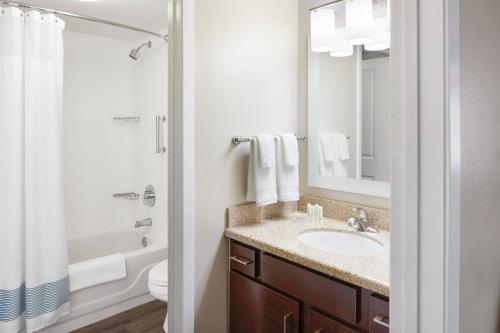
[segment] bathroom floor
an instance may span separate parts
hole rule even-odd
[[[71,333],[164,333],[163,329],[163,325],[167,311],[167,307],[164,302],[157,301],[153,301],[108,318],[93,324],[74,331]]]

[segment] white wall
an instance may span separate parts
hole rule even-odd
[[[68,239],[88,236],[108,231],[132,229],[136,219],[153,218],[153,232],[166,240],[167,219],[166,214],[166,155],[155,154],[155,114],[167,114],[167,45],[162,41],[153,38],[153,49],[144,49],[141,58],[137,61],[130,59],[128,55],[131,49],[137,47],[142,41],[132,42],[69,31],[65,31],[64,126],[65,205]],[[145,208],[140,201],[115,200],[111,194],[122,192],[143,192],[146,185],[151,183],[156,186],[158,193],[157,205],[153,208]],[[113,116],[141,116],[141,121],[136,123],[114,121]]]
[[[196,82],[195,105],[196,160],[195,265],[195,332],[226,332],[228,323],[227,279],[228,269],[227,241],[223,236],[226,220],[225,208],[245,202],[246,178],[249,146],[245,143],[235,148],[231,143],[231,137],[237,134],[246,136],[258,133],[297,132],[297,15],[298,1],[280,0],[229,1],[225,0],[197,0],[195,4],[195,78]]]
[[[500,207],[499,203],[500,193],[500,138],[498,130],[500,126],[500,95],[498,89],[500,85],[500,64],[499,60],[500,46],[497,42],[500,31],[500,21],[497,16],[500,11],[500,2],[495,0],[484,0],[470,1],[462,0],[460,11],[460,56],[461,85],[462,197],[461,224],[460,327],[461,333],[476,332],[489,333],[500,332]]]
[[[155,186],[157,197],[156,205],[152,208],[139,204],[136,213],[137,220],[149,217],[153,219],[152,233],[166,242],[167,228],[167,171],[167,154],[157,154],[155,150],[156,146],[155,120],[156,115],[167,116],[168,65],[168,44],[156,38],[147,38],[134,43],[139,46],[142,42],[152,41],[152,48],[146,50],[135,64],[135,114],[141,116],[141,120],[135,131],[134,176],[134,183],[136,190],[142,193],[148,184]],[[167,139],[167,122],[163,125],[164,133],[163,141],[166,147]]]
[[[134,65],[127,55],[135,44],[128,42],[85,34],[65,31],[64,35],[65,51],[64,82],[64,136],[65,204],[68,238],[81,237],[107,231],[126,228],[133,225],[135,203],[120,201],[112,198],[112,193],[134,191],[134,127],[113,121],[113,116],[134,114]]]

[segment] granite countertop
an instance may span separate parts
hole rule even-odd
[[[225,236],[243,243],[336,278],[389,297],[389,267],[390,260],[389,256],[390,250],[389,246],[390,236],[389,232],[381,231],[377,234],[356,232],[344,222],[332,219],[325,218],[320,222],[307,222],[301,213],[293,213],[285,216],[265,220],[260,222],[238,226],[229,227],[225,229]],[[383,245],[383,250],[367,256],[361,256],[330,253],[315,249],[300,242],[297,237],[302,233],[311,230],[332,230],[351,233],[376,240],[379,244]]]

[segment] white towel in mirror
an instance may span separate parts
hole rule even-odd
[[[346,135],[342,133],[335,133],[333,136],[333,140],[335,141],[338,153],[338,159],[342,160],[346,160],[350,159],[349,148],[348,140]]]

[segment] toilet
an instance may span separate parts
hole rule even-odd
[[[151,295],[157,299],[164,302],[168,302],[168,260],[164,260],[154,265],[153,268],[149,271],[148,282],[148,288]],[[164,324],[164,331],[167,332],[167,317]]]

